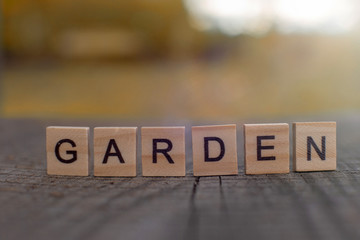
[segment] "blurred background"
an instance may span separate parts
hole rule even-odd
[[[144,0],[123,1],[105,0],[100,1],[62,0],[3,0],[1,8],[1,54],[0,117],[79,118],[113,118],[136,119],[140,118],[161,119],[206,119],[227,120],[254,117],[276,117],[360,110],[360,2],[356,0]]]

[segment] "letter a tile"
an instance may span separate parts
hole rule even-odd
[[[288,124],[244,124],[245,148],[245,174],[261,174],[284,173],[289,173],[289,128]]]
[[[94,176],[111,176],[136,177],[136,139],[137,127],[98,127],[94,129]]]
[[[50,175],[64,175],[85,176],[89,176],[89,156],[88,137],[89,127],[47,127],[46,131],[47,153],[47,173]]]
[[[226,175],[234,175],[238,174],[237,150],[236,141],[236,124],[231,125],[202,126],[192,127],[193,162],[193,168],[194,176],[203,176]]]
[[[300,172],[311,171],[317,171],[336,170],[336,122],[305,122],[303,123],[293,123],[293,163],[294,171]]]
[[[142,172],[143,176],[185,176],[185,127],[143,127],[141,130],[142,154]]]

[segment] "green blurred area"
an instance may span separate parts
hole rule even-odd
[[[360,109],[359,81],[360,35],[357,30],[337,35],[307,34],[280,34],[274,31],[260,37],[243,35],[230,37],[216,32],[202,32],[192,27],[188,12],[181,1],[148,1],[144,0],[128,1],[69,1],[42,0],[30,1],[19,1],[3,0],[3,46],[4,64],[1,91],[1,117],[91,117],[204,119],[228,120],[246,117],[280,116],[332,112],[348,110],[356,111]]]

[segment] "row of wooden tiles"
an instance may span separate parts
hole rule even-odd
[[[260,174],[289,173],[290,169],[289,138],[289,125],[285,123],[277,124],[244,124],[244,165],[246,174]],[[228,175],[238,175],[237,145],[236,136],[236,125],[229,125],[197,126],[192,128],[193,172],[195,176]],[[185,176],[185,127],[141,127],[141,144],[142,176]],[[293,123],[293,161],[294,171],[327,171],[336,169],[336,122],[304,122],[302,123]],[[94,176],[123,176],[132,177],[136,176],[136,165],[137,127],[96,127],[94,131]],[[47,127],[46,135],[47,149],[47,173],[51,175],[68,175],[89,176],[89,127]]]

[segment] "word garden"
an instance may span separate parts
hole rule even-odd
[[[290,144],[289,133],[289,125],[284,123],[277,124],[244,124],[244,158],[245,174],[261,174],[290,173],[290,161],[289,148]],[[236,124],[231,125],[197,126],[192,127],[193,176],[231,175],[238,174],[237,146],[236,135]],[[141,146],[142,176],[185,176],[185,127],[141,127]],[[94,171],[94,176],[115,176],[136,177],[137,127],[96,127],[94,131],[93,143],[94,153],[93,159]],[[321,171],[336,170],[336,122],[304,122],[302,123],[293,123],[293,163],[294,171],[300,172],[311,171]],[[66,175],[89,176],[89,127],[47,127],[46,133],[47,155],[47,174],[52,175]]]

